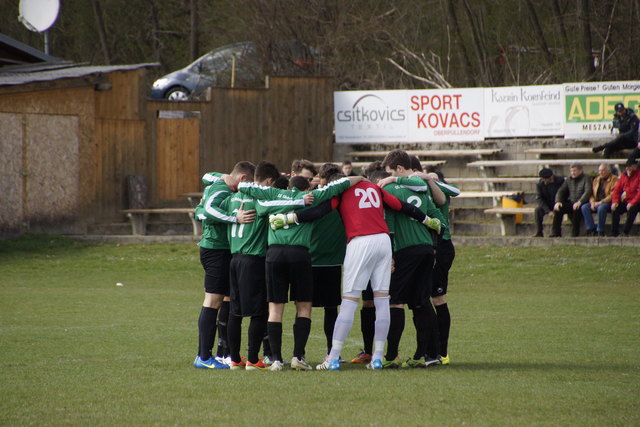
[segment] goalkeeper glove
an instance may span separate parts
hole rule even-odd
[[[291,212],[286,214],[283,213],[270,215],[269,218],[269,223],[272,230],[276,230],[281,228],[285,228],[285,229],[289,228],[289,224],[297,223],[297,219],[294,213]]]
[[[424,225],[433,230],[438,234],[440,234],[441,230],[441,221],[437,218],[431,218],[427,216],[423,222]]]

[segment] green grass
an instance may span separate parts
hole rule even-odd
[[[202,297],[202,273],[195,245],[92,245],[50,236],[27,236],[17,241],[0,241],[0,425],[39,424],[152,424],[313,425],[361,424],[384,425],[640,425],[640,282],[638,278],[639,252],[636,248],[558,246],[545,248],[459,247],[451,275],[449,298],[453,321],[450,346],[451,366],[425,370],[368,372],[360,366],[345,366],[342,372],[241,372],[197,370],[191,367],[197,346],[197,318]],[[319,363],[325,352],[321,311],[316,311],[307,353],[311,362]],[[293,306],[287,306],[284,330],[284,354],[291,354]],[[343,355],[350,357],[360,350],[359,324],[354,325]],[[409,314],[400,354],[410,356],[415,342]]]

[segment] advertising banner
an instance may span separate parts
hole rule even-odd
[[[336,142],[348,143],[369,142],[406,142],[408,137],[406,90],[389,90],[387,91],[352,91],[334,92],[334,111],[335,133]]]
[[[483,115],[484,105],[483,101],[484,89],[480,88],[472,89],[447,89],[425,90],[407,90],[409,142],[431,142],[480,141],[484,139],[483,130]]]
[[[638,112],[640,101],[640,81],[628,81],[626,82],[589,82],[564,84],[565,108],[565,138],[598,137],[606,137],[610,135],[615,103],[622,102],[627,108],[631,108]]]
[[[560,136],[564,134],[564,102],[562,85],[547,85],[542,86],[507,87],[489,88],[484,89],[484,104],[485,120],[484,137],[491,138],[542,136]]]

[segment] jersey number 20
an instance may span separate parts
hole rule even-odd
[[[359,188],[355,189],[355,193],[356,197],[360,197],[359,206],[360,209],[375,207],[376,208],[380,207],[380,199],[378,194],[375,189],[371,188],[363,189]]]

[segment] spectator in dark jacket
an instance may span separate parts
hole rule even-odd
[[[615,113],[613,119],[613,123],[612,132],[618,131],[617,137],[613,140],[605,144],[592,148],[594,153],[604,150],[603,156],[608,159],[613,152],[625,149],[632,149],[638,146],[638,126],[640,122],[633,109],[625,108],[624,103],[617,103],[615,106]]]
[[[630,232],[635,219],[640,209],[640,170],[638,164],[632,160],[627,160],[626,169],[622,174],[613,191],[611,208],[612,212],[612,236],[618,236],[620,219],[621,214],[626,212],[627,216],[623,231],[623,235],[628,236]]]
[[[554,175],[552,170],[548,168],[544,168],[539,172],[540,180],[536,186],[536,199],[537,205],[535,209],[535,221],[537,230],[533,237],[543,237],[543,219],[546,214],[553,213],[553,209],[555,204],[556,193],[564,181],[564,177]]]
[[[570,167],[570,175],[558,190],[556,194],[556,202],[554,206],[554,216],[551,237],[561,237],[561,225],[564,214],[567,214],[572,223],[572,237],[576,237],[579,235],[582,213],[580,209],[583,204],[588,202],[592,192],[591,178],[584,174],[582,165],[573,163]]]

